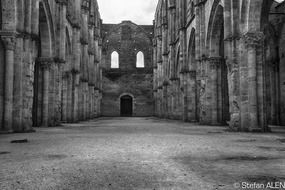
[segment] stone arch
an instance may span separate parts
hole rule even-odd
[[[196,29],[192,28],[188,44],[188,52],[187,50],[188,54],[187,56],[188,62],[188,66],[189,70],[196,70],[196,65],[195,61],[196,57],[196,47],[195,34],[195,30]]]
[[[119,58],[120,57],[118,52],[117,51],[113,51],[111,54],[111,68],[115,68],[113,69],[118,68],[120,67]]]
[[[241,19],[241,23],[244,28],[242,29],[243,33],[250,32],[261,31],[263,27],[263,23],[266,23],[267,18],[268,20],[269,11],[273,2],[274,1],[262,0],[242,0],[241,7],[241,13],[240,11]]]
[[[49,4],[47,0],[42,0],[38,2],[39,11],[38,18],[38,26],[39,24],[38,31],[39,38],[38,45],[38,58],[36,63],[34,67],[34,81],[33,90],[34,92],[32,110],[33,110],[32,117],[33,122],[33,126],[37,127],[40,126],[49,126],[49,84],[52,77],[48,76],[53,72],[50,72],[51,65],[54,61],[53,56],[53,50],[55,46],[54,30],[53,26],[52,17],[50,10]]]
[[[53,50],[55,46],[55,39],[54,28],[52,18],[52,13],[51,15],[49,4],[47,0],[42,0],[38,2],[39,10],[39,26],[40,46],[39,48],[40,52],[40,57],[53,57]]]
[[[224,22],[223,9],[222,5],[214,3],[213,7],[212,8],[211,15],[208,28],[207,41],[207,48],[209,51],[209,56],[211,57],[216,56],[223,56],[224,53],[223,46],[221,48],[222,42],[224,39]]]
[[[206,85],[206,92],[211,98],[211,108],[211,112],[208,116],[209,121],[213,124],[226,124],[226,122],[230,120],[229,105],[228,75],[228,71],[227,67],[225,63],[224,42],[224,9],[220,1],[216,0],[214,3],[211,11],[211,15],[208,28],[207,39],[207,48],[209,53],[208,70],[208,81]]]
[[[121,94],[120,95],[118,99],[120,99],[122,97],[127,95],[130,96],[135,100],[135,98],[133,94],[131,93],[126,92]]]

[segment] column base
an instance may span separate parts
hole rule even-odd
[[[14,133],[35,133],[37,131],[34,129],[27,129],[29,130],[19,131],[14,131]]]
[[[262,133],[264,131],[260,128],[251,128],[250,127],[249,132],[258,133]]]
[[[2,130],[4,131],[0,131],[0,134],[11,134],[15,131],[11,130]]]

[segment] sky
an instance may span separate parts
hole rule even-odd
[[[137,24],[144,25],[152,25],[153,19],[154,21],[154,16],[158,0],[97,0],[99,5],[99,10],[104,23],[108,23],[117,24],[124,20],[130,20],[135,23]]]

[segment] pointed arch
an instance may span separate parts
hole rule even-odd
[[[210,57],[214,57],[223,56],[223,51],[224,53],[223,46],[221,46],[221,41],[223,40],[224,36],[224,15],[223,11],[224,11],[223,7],[219,4],[214,4],[211,11],[211,15],[208,27],[207,42],[207,48],[209,51],[209,55]],[[216,1],[217,3],[220,1]]]
[[[196,51],[195,34],[195,30],[196,29],[192,28],[188,44],[188,57],[187,55],[188,61],[188,69],[191,70],[196,70],[196,60],[195,62],[196,56]]]
[[[52,16],[48,1],[46,0],[42,0],[38,2],[39,4],[39,33],[41,45],[40,50],[41,51],[40,54],[41,57],[52,57],[53,55],[53,50],[55,46],[55,36],[54,27],[52,19]]]
[[[144,68],[145,67],[144,56],[143,52],[141,51],[139,51],[136,56],[136,67],[139,68]]]
[[[250,32],[261,31],[263,27],[263,25],[268,19],[269,12],[272,5],[274,1],[264,0],[242,0],[241,7],[241,14],[240,12],[241,18],[241,23],[243,26],[243,33],[250,31]]]
[[[111,68],[115,68],[113,69],[119,68],[119,53],[117,51],[113,51],[111,55]]]

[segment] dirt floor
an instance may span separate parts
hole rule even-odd
[[[237,133],[227,132],[225,127],[204,126],[177,121],[163,120],[152,118],[103,118],[95,120],[76,124],[68,124],[60,127],[36,129],[37,133],[0,135],[0,190],[51,190],[55,189],[62,190],[98,190],[102,189],[123,190],[141,190],[145,189],[156,190],[160,189],[205,190],[265,189],[274,189],[247,185],[259,185],[274,181],[276,189],[283,189],[279,186],[285,183],[285,134]],[[25,140],[29,142],[11,143],[12,140]]]

